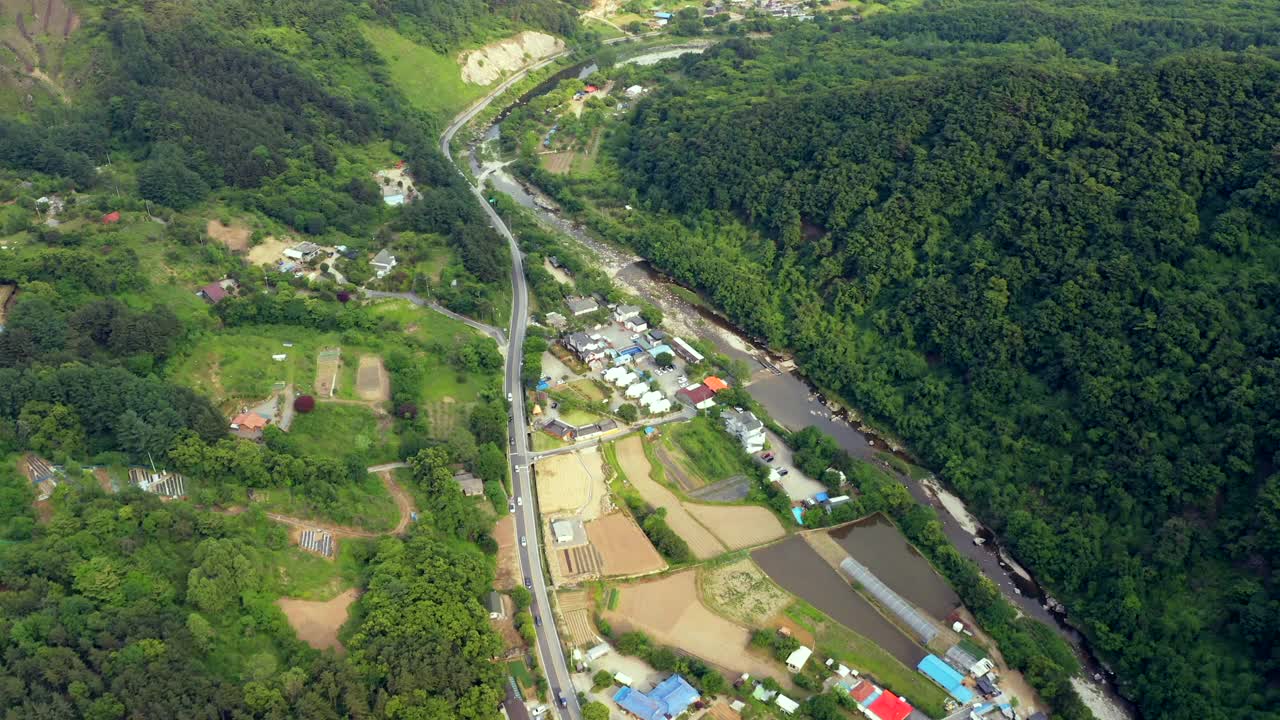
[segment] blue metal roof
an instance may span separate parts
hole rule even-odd
[[[803,513],[802,509],[794,506],[791,510],[794,517],[798,525],[804,525],[803,518]]]
[[[918,663],[917,669],[946,690],[954,699],[963,704],[970,702],[975,698],[972,691],[963,685],[963,676],[935,655],[929,654]]]
[[[643,720],[661,720],[665,717],[676,717],[682,713],[700,697],[699,693],[678,674],[674,674],[664,680],[648,693],[643,693],[624,686],[614,695],[614,699],[623,710]]]
[[[829,493],[824,491],[825,492],[820,492],[814,495],[813,498],[816,502],[825,502],[830,498]]]

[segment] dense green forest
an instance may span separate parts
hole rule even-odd
[[[1008,540],[1016,554],[1069,610],[1147,718],[1274,718],[1280,703],[1280,585],[1274,576],[1280,543],[1280,419],[1277,414],[1280,337],[1280,7],[1273,3],[1199,5],[1118,0],[1110,3],[942,2],[856,24],[827,18],[762,39],[731,39],[701,56],[683,56],[607,145],[612,160],[581,179],[533,172],[562,199],[595,209],[590,221],[602,235],[625,241],[683,284],[700,289],[750,333],[796,353],[808,375],[902,438]],[[624,202],[643,208],[621,221]]]

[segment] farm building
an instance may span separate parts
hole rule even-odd
[[[685,341],[677,337],[671,337],[671,346],[675,353],[689,363],[696,363],[701,362],[705,359],[703,355],[697,351]]]
[[[667,718],[675,718],[683,713],[700,698],[699,693],[678,674],[668,677],[648,693],[642,693],[630,687],[623,687],[614,696],[615,702],[627,713],[641,720],[663,720]]]
[[[585,655],[587,662],[593,662],[608,653],[611,649],[609,645],[605,643],[600,643],[588,649]]]
[[[591,313],[599,310],[599,305],[593,298],[585,297],[569,297],[564,300],[568,308],[575,317]]]
[[[305,263],[312,261],[320,254],[320,247],[314,243],[306,241],[285,250],[283,252],[284,257]]]
[[[677,392],[677,397],[682,401],[698,409],[706,409],[715,405],[714,396],[714,391],[704,384],[695,384],[682,389]]]
[[[917,669],[940,686],[959,703],[964,704],[971,702],[974,698],[973,692],[963,684],[964,676],[949,666],[940,658],[930,653],[918,663]]]
[[[244,412],[233,417],[230,423],[230,428],[237,436],[247,439],[260,439],[264,430],[270,423],[270,420],[254,412]]]
[[[463,471],[454,475],[454,480],[459,484],[464,496],[473,497],[483,495],[484,491],[483,481],[470,473]]]
[[[102,216],[101,221],[102,224],[114,224],[120,222],[121,218],[121,215],[119,211],[113,211]]]
[[[180,497],[186,495],[185,479],[182,475],[166,472],[157,472],[141,467],[130,467],[129,472],[130,481],[139,488],[147,492],[170,498]]]
[[[793,673],[799,673],[812,655],[812,649],[804,646],[801,646],[791,653],[786,660],[786,664],[789,671]]]
[[[378,252],[370,262],[375,272],[376,278],[383,278],[396,266],[397,262],[396,257],[390,253],[384,248]]]
[[[561,544],[571,542],[575,539],[575,534],[573,524],[568,520],[555,520],[551,524],[551,528],[556,542]]]
[[[605,419],[590,425],[581,426],[577,428],[577,435],[579,439],[587,439],[613,430],[618,427],[617,422],[609,419]]]
[[[490,591],[486,596],[486,606],[489,612],[490,619],[501,619],[505,617],[505,609],[502,597],[497,591]]]

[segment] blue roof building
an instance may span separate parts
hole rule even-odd
[[[674,17],[672,13],[668,12],[661,12],[655,12],[654,16],[659,19],[670,20]]]
[[[674,718],[685,712],[700,697],[699,693],[678,674],[674,674],[664,680],[646,694],[628,687],[621,688],[614,696],[614,700],[626,712],[642,720],[664,720],[664,718]]]
[[[963,676],[935,655],[929,654],[918,663],[917,669],[943,688],[957,701],[964,705],[970,702],[975,698],[973,692],[963,685]]]
[[[657,358],[656,357],[664,353],[675,356],[671,347],[665,344],[661,344],[653,347],[648,351],[651,357]]]

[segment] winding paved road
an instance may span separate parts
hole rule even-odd
[[[530,468],[528,428],[520,379],[522,348],[528,321],[528,293],[523,268],[523,257],[513,234],[486,200],[479,187],[471,186],[471,190],[495,230],[507,240],[512,258],[511,278],[513,289],[513,304],[507,342],[505,386],[513,400],[510,404],[511,467],[515,497],[524,500],[518,508],[515,518],[517,534],[526,541],[519,551],[519,559],[525,582],[533,594],[533,611],[539,620],[537,651],[541,667],[547,676],[553,701],[563,692],[565,707],[556,706],[563,720],[581,720],[582,714],[572,682],[550,602],[539,549],[539,528]],[[454,162],[450,145],[456,133],[496,98],[531,72],[542,68],[568,54],[567,50],[550,57],[514,75],[455,118],[441,136],[440,147],[445,157]]]

